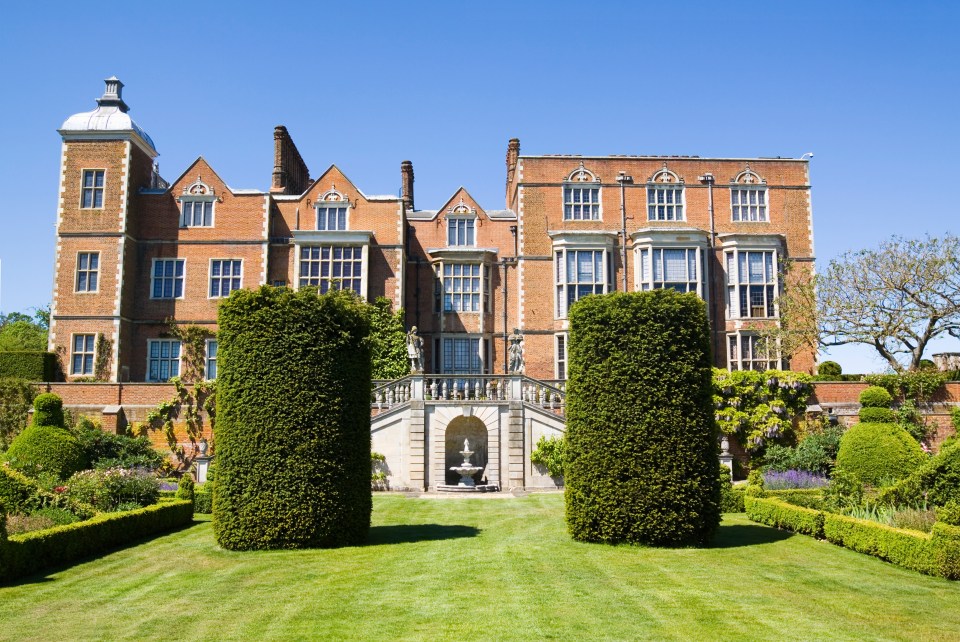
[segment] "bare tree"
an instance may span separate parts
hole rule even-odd
[[[960,336],[960,239],[949,234],[944,237],[913,240],[894,237],[877,248],[848,252],[833,260],[816,281],[820,342],[825,346],[861,343],[873,346],[895,371],[918,369],[929,341],[945,334]],[[907,366],[901,359],[905,354]]]
[[[807,352],[815,354],[820,346],[815,289],[815,281],[812,264],[786,260],[781,264],[781,276],[782,290],[776,301],[778,320],[777,324],[763,323],[754,324],[749,328],[756,333],[761,340],[760,345],[769,346],[770,354],[778,353],[788,361],[800,353]]]

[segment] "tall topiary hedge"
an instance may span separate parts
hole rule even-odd
[[[335,291],[321,296],[314,291],[264,287],[257,291],[237,290],[220,306],[218,342],[217,484],[214,506],[214,530],[220,546],[235,550],[351,545],[364,541],[369,529],[372,504],[370,485],[370,404],[371,363],[366,338],[369,331],[369,308],[351,293]]]
[[[836,463],[837,468],[846,473],[856,475],[863,483],[873,485],[887,484],[907,477],[926,460],[926,456],[917,441],[910,436],[900,425],[891,423],[869,423],[863,422],[855,425],[846,431],[842,437]]]
[[[622,293],[586,298],[571,308],[565,480],[566,484],[566,518],[569,531],[576,540],[614,543],[627,542],[674,546],[706,543],[720,522],[720,507],[718,431],[714,420],[708,323],[704,303],[694,295],[662,290],[642,293]]]
[[[57,355],[51,352],[41,351],[0,351],[0,377],[10,377],[23,379],[33,382],[48,382],[55,380],[57,365]]]

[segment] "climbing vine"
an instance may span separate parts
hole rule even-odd
[[[112,359],[112,352],[113,342],[102,333],[98,333],[96,339],[94,373],[95,380],[100,381],[110,381],[110,370]]]
[[[787,441],[791,437],[793,419],[805,412],[807,400],[812,390],[810,384],[812,377],[804,373],[774,370],[762,371],[730,371],[714,368],[714,399],[717,423],[723,433],[736,436],[742,446],[753,453],[761,451],[768,443]]]
[[[163,430],[168,446],[180,462],[186,461],[186,453],[183,447],[177,442],[175,421],[179,419],[185,427],[187,436],[195,449],[203,433],[204,419],[201,410],[206,413],[210,425],[211,443],[214,433],[216,410],[216,385],[214,381],[198,381],[191,386],[186,384],[178,376],[169,380],[176,387],[176,394],[172,399],[159,403],[147,416],[148,423]]]
[[[182,366],[181,377],[184,381],[198,381],[202,379],[205,368],[206,344],[207,339],[213,338],[215,334],[207,328],[199,325],[178,325],[172,320],[168,320],[170,334],[181,342],[181,362]]]

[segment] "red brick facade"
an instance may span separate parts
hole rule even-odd
[[[334,164],[313,179],[285,127],[276,127],[274,165],[269,190],[232,190],[202,157],[168,185],[153,171],[154,143],[127,116],[118,81],[111,79],[96,111],[71,117],[60,131],[64,139],[50,346],[62,355],[68,380],[95,376],[112,382],[162,380],[176,371],[169,329],[169,320],[203,326],[215,333],[218,301],[229,289],[274,285],[352,288],[369,300],[384,295],[406,310],[407,327],[416,325],[424,340],[426,372],[504,372],[508,335],[516,328],[523,332],[526,375],[542,379],[565,378],[566,308],[585,293],[668,287],[695,291],[709,303],[716,365],[741,368],[780,365],[750,354],[750,328],[777,322],[775,300],[782,287],[778,266],[789,258],[803,271],[812,270],[813,248],[808,165],[806,160],[615,156],[522,156],[518,139],[507,143],[506,209],[485,208],[462,187],[437,209],[416,209],[412,163],[401,163],[402,196],[368,196]],[[800,354],[788,366],[811,372],[816,355]],[[85,199],[95,198],[84,180],[103,192],[93,207]]]

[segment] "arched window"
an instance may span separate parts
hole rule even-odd
[[[766,181],[760,177],[747,166],[745,170],[736,176],[730,184],[732,221],[737,222],[769,222],[767,200],[767,192]]]
[[[652,176],[647,183],[647,195],[648,221],[685,221],[684,206],[684,181],[671,171],[664,164],[663,168]]]
[[[181,208],[180,227],[214,227],[214,208],[218,199],[213,188],[202,181],[200,175],[195,182],[183,188],[183,194],[178,198]]]
[[[601,220],[601,181],[592,171],[586,169],[581,161],[578,168],[571,173],[565,180],[563,186],[564,213],[563,219],[568,221],[591,220]]]
[[[336,190],[335,186],[319,197],[315,205],[317,216],[317,231],[340,231],[348,229],[347,215],[350,203],[348,198]]]

